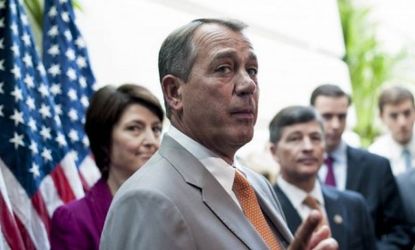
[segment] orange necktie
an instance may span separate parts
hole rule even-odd
[[[254,189],[250,185],[243,175],[236,171],[233,186],[233,190],[242,208],[244,214],[254,227],[261,236],[269,248],[273,250],[281,250],[280,245],[275,235],[269,226],[259,205]]]

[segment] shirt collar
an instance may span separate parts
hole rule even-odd
[[[191,138],[180,131],[172,125],[166,133],[173,138],[188,151],[196,158],[201,162],[204,167],[208,170],[228,193],[233,192],[232,189],[234,178],[235,172],[235,168],[230,166],[230,165],[216,154],[201,144],[197,142]]]
[[[280,175],[277,180],[278,185],[284,192],[287,196],[288,198],[295,208],[297,208],[301,206],[303,202],[307,195],[310,195],[317,200],[321,207],[324,207],[324,200],[319,181],[318,182],[317,178],[314,186],[310,193],[308,193],[294,185],[284,180]]]
[[[342,140],[338,146],[330,153],[330,155],[334,160],[335,161],[339,163],[340,162],[346,162],[347,157],[346,152],[347,148],[347,144]]]

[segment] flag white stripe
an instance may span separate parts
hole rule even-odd
[[[82,183],[79,176],[78,171],[73,158],[71,154],[66,154],[66,156],[62,159],[61,164],[61,166],[66,177],[76,198],[77,199],[81,198],[84,196],[84,192],[83,188]]]
[[[0,250],[10,250],[10,248],[5,239],[1,230],[0,231]]]
[[[48,175],[48,176],[44,177],[40,186],[39,189],[40,192],[47,208],[49,217],[52,217],[53,213],[55,209],[63,204],[63,202],[60,198],[55,185],[52,178]]]
[[[92,159],[91,155],[89,155],[85,157],[85,158],[82,162],[79,168],[79,170],[87,183],[89,187],[91,187],[98,181],[101,176],[101,174],[94,160],[95,159]]]
[[[8,188],[9,186],[8,192],[14,213],[26,228],[28,233],[32,240],[35,245],[36,249],[50,249],[50,246],[47,233],[46,228],[38,214],[33,206],[31,201],[22,187],[8,167],[7,168],[3,162],[4,161],[0,161],[0,168],[3,174],[5,183]]]

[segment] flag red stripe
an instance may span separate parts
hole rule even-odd
[[[13,216],[10,212],[8,208],[4,199],[3,195],[0,193],[0,218],[1,228],[6,241],[12,250],[17,249],[24,249],[23,242],[17,226]]]
[[[50,175],[55,185],[58,194],[63,202],[63,203],[67,203],[72,200],[76,199],[76,197],[67,178],[61,166],[59,164],[51,173]]]
[[[39,216],[41,220],[45,226],[47,234],[50,235],[50,226],[51,228],[50,222],[51,224],[50,219],[46,205],[42,197],[40,192],[38,191],[32,196],[31,200],[33,205]]]
[[[25,247],[20,249],[30,250],[34,250],[36,249],[35,245],[28,232],[27,229],[17,216],[15,216],[15,220],[20,232],[20,234],[24,243]]]

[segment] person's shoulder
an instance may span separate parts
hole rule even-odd
[[[336,197],[338,201],[343,202],[346,204],[353,204],[358,205],[365,204],[365,200],[363,196],[359,193],[354,191],[348,190],[339,190],[335,188],[332,187],[324,186],[323,191],[328,197]]]
[[[381,154],[385,153],[390,145],[391,141],[390,135],[389,134],[385,134],[376,138],[374,141],[368,148],[369,151],[375,153]]]
[[[359,160],[362,160],[362,163],[369,161],[369,162],[374,161],[381,163],[381,165],[389,165],[389,160],[385,157],[375,153],[370,152],[367,150],[362,148],[358,148],[350,146],[348,146],[347,149],[349,154],[357,157],[361,159]]]

